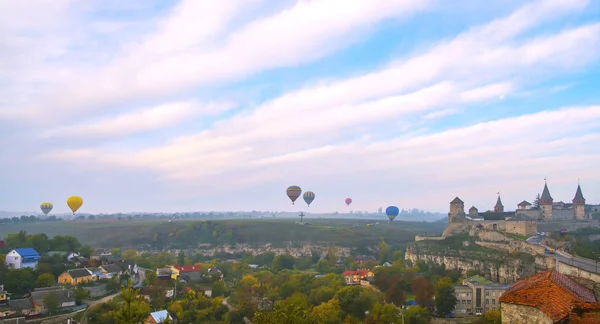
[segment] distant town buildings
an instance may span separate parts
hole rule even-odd
[[[482,314],[490,310],[500,310],[500,304],[499,299],[502,295],[509,287],[508,285],[497,284],[481,276],[474,276],[463,280],[462,285],[457,285],[454,287],[455,291],[455,295],[457,299],[457,303],[455,309],[455,315],[460,316]]]

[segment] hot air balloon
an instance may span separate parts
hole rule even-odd
[[[53,209],[53,204],[49,202],[42,202],[40,205],[40,207],[43,213],[46,215]]]
[[[74,215],[77,210],[81,207],[83,203],[83,199],[81,197],[77,196],[72,196],[67,199],[67,203],[68,207],[72,210],[73,214]]]
[[[304,193],[303,198],[305,202],[306,202],[309,207],[310,205],[315,198],[315,194],[311,191],[308,191]]]
[[[351,198],[347,198],[346,197],[345,202],[347,205],[348,206],[352,203],[352,199]]]
[[[288,187],[286,191],[287,195],[292,202],[294,205],[294,203],[301,194],[302,192],[301,188],[298,186],[294,185],[289,187]]]
[[[390,206],[386,208],[386,214],[388,217],[390,221],[392,221],[396,218],[399,213],[399,208],[395,206]]]

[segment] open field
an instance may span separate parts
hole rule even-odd
[[[442,232],[445,227],[444,223],[407,222],[397,221],[390,223],[381,220],[379,225],[365,226],[375,220],[337,219],[305,219],[310,225],[296,224],[297,219],[271,218],[270,219],[194,220],[175,220],[169,223],[167,219],[141,220],[96,220],[3,224],[0,228],[0,237],[23,230],[30,234],[44,233],[51,237],[57,235],[68,235],[76,237],[83,244],[94,246],[113,247],[129,246],[161,241],[164,246],[173,246],[182,247],[193,246],[198,243],[246,243],[254,245],[263,245],[268,242],[275,244],[291,242],[296,243],[333,243],[345,246],[368,245],[376,244],[382,237],[390,244],[403,244],[414,240],[414,235],[421,234],[435,235]]]

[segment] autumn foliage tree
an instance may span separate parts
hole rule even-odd
[[[428,280],[421,276],[419,276],[413,281],[411,290],[415,297],[416,302],[421,306],[427,307],[432,304],[433,298],[435,291],[434,287]]]

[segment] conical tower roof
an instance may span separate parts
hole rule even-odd
[[[552,195],[551,197],[548,187],[546,182],[544,186],[543,192],[540,198],[540,203],[550,203],[550,205],[553,201]]]
[[[575,196],[573,199],[573,203],[585,203],[585,198],[583,197],[581,188],[579,184],[578,185]]]
[[[504,207],[501,201],[500,195],[498,195],[497,201],[495,207],[496,208],[502,208]]]

